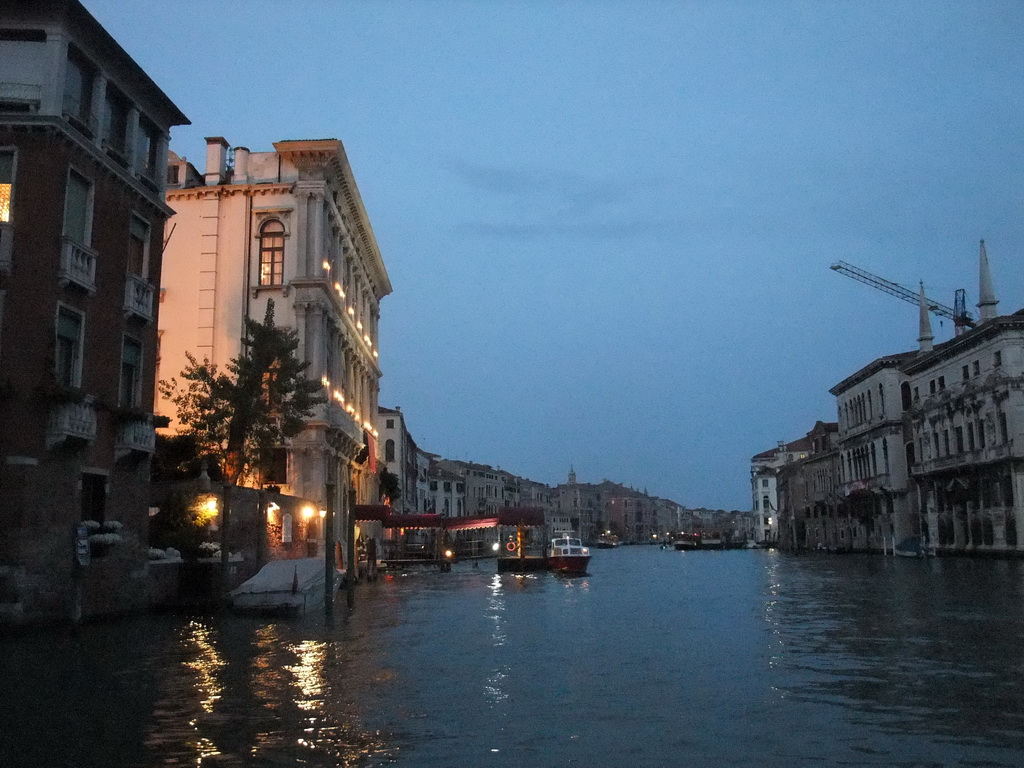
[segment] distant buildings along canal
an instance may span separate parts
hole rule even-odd
[[[918,349],[878,358],[830,389],[837,401],[837,422],[829,426],[820,422],[803,440],[806,452],[787,461],[766,462],[764,453],[752,460],[755,506],[758,501],[759,480],[778,488],[778,541],[783,548],[947,554],[1022,554],[1020,535],[1024,527],[1024,310],[999,316],[984,242],[979,255],[979,320],[949,341],[935,345],[924,291],[920,300]]]

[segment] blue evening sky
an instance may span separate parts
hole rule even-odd
[[[1024,244],[1024,2],[541,2],[423,0],[419,2],[247,2],[85,0],[85,5],[194,123],[172,133],[172,148],[202,168],[206,135],[265,152],[276,140],[333,137],[343,140],[395,289],[381,306],[381,404],[401,407],[420,447],[451,457],[488,463],[554,485],[573,464],[582,482],[612,479],[691,506],[749,509],[749,457],[836,415],[829,388],[877,356],[916,348],[917,308],[829,271],[832,261],[845,260],[913,288],[922,279],[930,296],[950,305],[959,286],[977,303],[977,240],[985,238],[1003,314],[1024,307],[1021,252]],[[938,341],[951,337],[951,324],[934,321]]]

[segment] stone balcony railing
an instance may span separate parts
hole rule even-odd
[[[13,250],[14,228],[9,222],[0,222],[0,274],[10,274],[13,264]]]
[[[119,458],[135,453],[144,454],[153,454],[155,450],[155,439],[156,435],[154,426],[150,417],[146,416],[124,420],[120,423],[117,434],[115,446],[115,452]]]
[[[327,404],[328,414],[328,420],[332,428],[339,430],[352,440],[358,443],[363,443],[363,427],[357,423],[353,415],[349,413],[339,404],[331,402]]]
[[[943,457],[921,461],[913,468],[914,474],[925,474],[1003,460],[1013,456],[1012,443],[1004,443]]]
[[[95,407],[91,401],[87,400],[81,402],[63,402],[54,404],[51,409],[46,438],[47,447],[51,448],[68,441],[75,441],[92,442],[97,437],[97,415]]]
[[[91,295],[96,291],[95,281],[97,254],[95,250],[66,236],[62,240],[60,267],[58,275],[58,281],[62,287],[69,283],[73,283],[84,289]]]
[[[153,305],[155,293],[154,288],[145,278],[130,274],[126,278],[124,304],[124,312],[126,317],[136,316],[147,322],[153,321]]]

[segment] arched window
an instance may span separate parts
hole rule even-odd
[[[389,462],[393,462],[395,459],[395,443],[393,439],[388,439],[385,444],[385,461]]]
[[[265,223],[260,230],[260,263],[259,286],[283,285],[284,242],[285,232],[283,224],[275,219]]]

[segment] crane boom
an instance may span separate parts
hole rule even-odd
[[[831,269],[915,305],[919,303],[919,294],[903,286],[880,277],[843,261],[839,261],[831,265]],[[937,315],[953,319],[957,319],[953,308],[925,297],[929,310]]]

